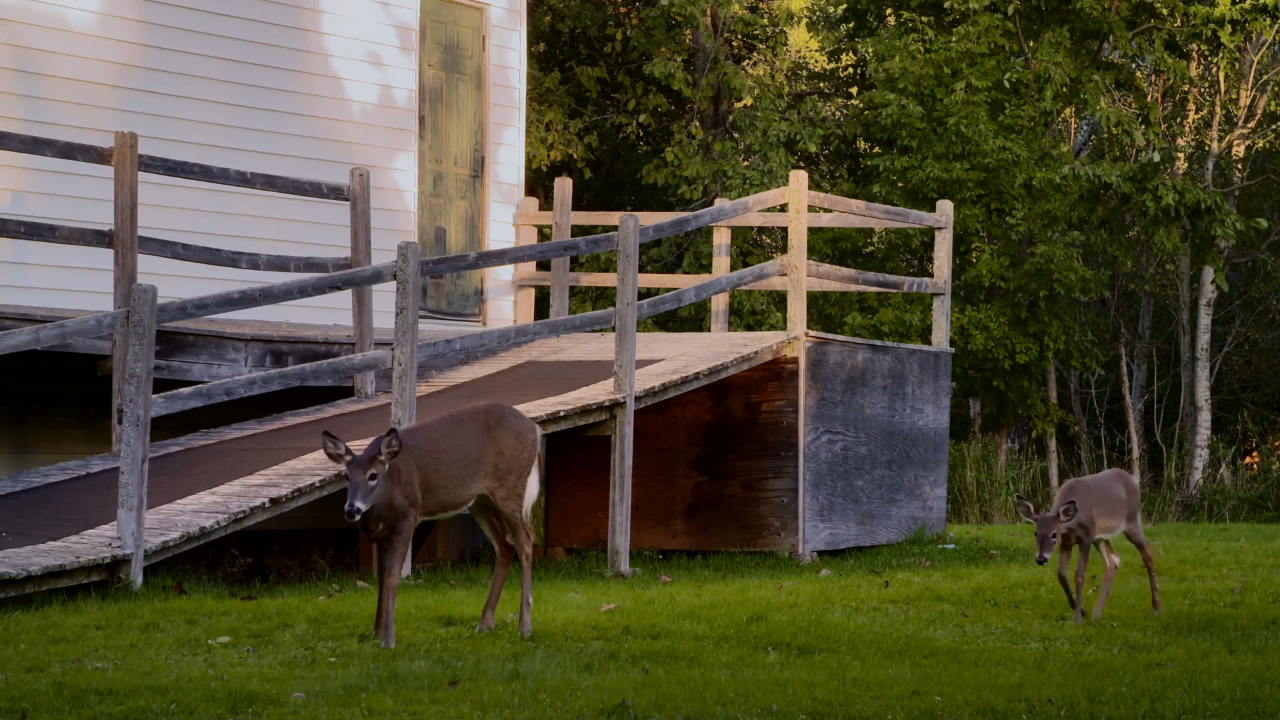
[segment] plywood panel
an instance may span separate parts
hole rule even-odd
[[[805,479],[807,549],[827,550],[892,543],[908,537],[922,526],[935,532],[945,527],[949,420],[951,353],[933,348],[864,342],[810,339],[808,349],[806,378],[808,383]]]
[[[798,367],[794,358],[780,358],[636,412],[631,545],[636,549],[712,550],[729,548],[794,550],[797,525],[796,420]],[[602,547],[607,533],[610,437],[557,434],[548,437],[546,544],[551,547]]]

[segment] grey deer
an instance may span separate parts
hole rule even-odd
[[[1066,594],[1076,622],[1081,622],[1083,613],[1083,589],[1090,546],[1098,547],[1106,565],[1103,583],[1092,616],[1094,620],[1100,618],[1120,561],[1109,540],[1123,533],[1139,551],[1148,573],[1153,611],[1159,614],[1161,607],[1150,546],[1144,535],[1140,517],[1141,505],[1139,484],[1132,475],[1122,469],[1109,469],[1099,473],[1072,479],[1058,489],[1052,508],[1038,515],[1032,504],[1020,495],[1016,496],[1018,513],[1034,525],[1037,549],[1036,562],[1041,565],[1047,563],[1056,542],[1059,550],[1058,579]],[[1067,569],[1073,546],[1080,548],[1076,570],[1074,594],[1069,583]]]
[[[329,431],[322,434],[322,449],[331,460],[345,467],[348,480],[346,519],[356,521],[377,550],[378,600],[373,634],[387,649],[395,646],[394,616],[396,591],[415,527],[423,520],[447,518],[468,509],[495,547],[497,558],[493,583],[476,630],[482,633],[494,628],[494,615],[514,554],[518,552],[522,571],[520,633],[527,638],[532,633],[531,604],[533,534],[528,521],[539,491],[541,468],[541,431],[537,424],[509,405],[487,402],[455,410],[399,431],[394,428],[373,439],[359,456]]]

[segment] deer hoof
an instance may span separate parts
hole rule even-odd
[[[494,620],[489,620],[487,621],[483,620],[478,625],[476,631],[477,634],[484,634],[490,632],[494,627]]]

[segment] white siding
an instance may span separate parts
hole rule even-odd
[[[415,238],[418,0],[63,0],[0,0],[0,129],[110,146],[113,130],[137,131],[144,153],[263,172],[343,182],[354,164],[371,169],[375,263],[393,259],[396,243]],[[140,227],[143,234],[218,247],[297,255],[346,255],[349,250],[347,205],[141,175]],[[523,0],[496,0],[489,9],[488,220],[488,247],[513,245],[512,217],[523,188],[524,46]],[[0,215],[107,228],[112,216],[110,168],[0,152]],[[0,239],[0,303],[106,310],[111,304],[111,255],[105,251]],[[290,279],[296,275],[240,271],[142,257],[140,279],[156,284],[164,300]],[[236,313],[232,317],[349,324],[349,293]],[[509,269],[489,272],[487,316],[490,324],[509,324],[513,315]],[[375,323],[393,324],[393,287],[375,289]]]

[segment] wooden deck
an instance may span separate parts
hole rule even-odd
[[[344,484],[334,465],[318,450],[147,511],[146,546],[148,564],[275,516],[342,489]],[[652,404],[777,358],[789,350],[794,340],[785,333],[678,334],[644,333],[638,336],[637,360],[648,363],[636,372],[636,400],[638,407]],[[116,577],[125,558],[113,522],[52,541],[0,551],[0,597]],[[417,385],[418,396],[445,391],[533,361],[613,361],[614,335],[602,333],[573,335],[535,342],[490,357],[437,372]],[[167,454],[280,429],[303,423],[389,405],[389,395],[368,399],[352,399],[197,434],[152,445],[152,460]],[[611,379],[561,394],[517,405],[548,432],[606,421],[621,398],[613,392]],[[0,479],[0,505],[11,494],[114,467],[117,457],[105,454]],[[351,443],[359,448],[370,438]]]

